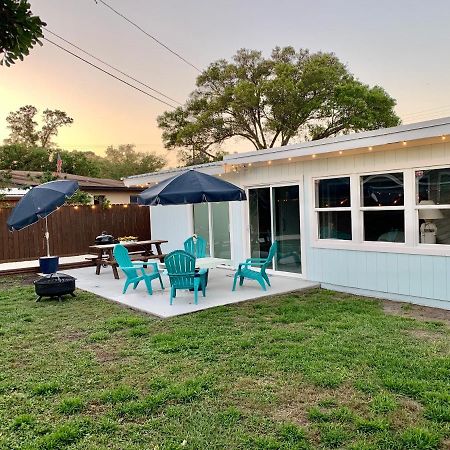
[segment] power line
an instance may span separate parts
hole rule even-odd
[[[45,30],[68,44],[101,63],[123,75],[140,84],[144,86],[154,92],[179,105],[182,104],[176,100],[153,88],[147,84],[122,71],[83,49],[64,38],[63,37],[47,28]]]
[[[97,3],[99,2],[101,3],[112,11],[116,14],[121,17],[133,26],[139,30],[147,36],[174,55],[187,64],[199,72],[201,72],[201,70],[178,53],[173,50],[154,36],[150,34],[137,24],[123,14],[118,11],[106,2],[103,0],[93,0]]]
[[[76,54],[67,49],[51,40],[45,37],[43,39],[51,43],[62,50],[70,54],[76,58],[84,62],[106,74],[119,81],[140,92],[172,108],[176,108],[174,106],[143,90],[126,81],[107,71],[87,60]]]

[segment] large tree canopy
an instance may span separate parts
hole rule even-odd
[[[32,15],[29,2],[25,0],[2,0],[0,3],[0,65],[3,64],[7,66],[14,64],[17,59],[23,60],[24,56],[29,54],[29,50],[37,43],[41,44],[39,39],[43,37],[42,29],[46,24],[38,17]]]
[[[73,124],[73,119],[68,116],[66,112],[59,110],[53,110],[47,109],[43,111],[42,118],[43,124],[41,130],[37,130],[37,124],[35,117],[37,113],[37,109],[31,105],[20,107],[18,111],[12,112],[7,116],[6,120],[8,124],[7,126],[10,130],[10,134],[9,138],[5,140],[5,144],[19,144],[31,147],[39,146],[43,148],[51,148],[53,145],[52,138],[57,136],[59,129],[64,126]]]
[[[354,132],[398,125],[400,121],[393,109],[396,103],[380,86],[370,87],[356,79],[333,53],[312,53],[303,49],[296,51],[291,47],[280,48],[276,47],[269,58],[264,58],[261,52],[243,49],[238,51],[231,62],[222,59],[213,63],[197,78],[196,88],[191,94],[185,105],[164,113],[158,119],[158,125],[163,131],[163,140],[166,148],[179,150],[181,159],[189,164],[214,160],[223,157],[219,146],[231,138],[247,139],[256,150],[287,144],[293,140],[312,140]]]

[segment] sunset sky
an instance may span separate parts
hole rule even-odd
[[[260,49],[268,56],[273,47],[287,45],[334,52],[362,82],[382,85],[398,102],[396,110],[405,123],[450,115],[450,2],[443,0],[429,2],[410,0],[347,0],[342,2],[321,0],[312,1],[296,0],[165,0],[107,0],[110,4],[201,69],[218,58],[230,58],[238,48]],[[91,150],[101,154],[108,145],[135,143],[138,150],[166,154],[155,120],[167,107],[103,74],[44,41],[44,46],[33,49],[29,57],[10,68],[0,67],[0,143],[8,134],[5,119],[8,113],[30,103],[40,109],[62,109],[74,118],[74,125],[61,131],[56,141],[61,148]],[[194,85],[197,72],[138,31],[103,5],[92,0],[31,0],[32,11],[48,24],[48,28],[95,55],[183,103]],[[252,146],[242,141],[232,151],[249,151]],[[174,155],[169,160],[174,165]]]

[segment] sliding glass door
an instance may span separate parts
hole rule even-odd
[[[207,254],[217,258],[231,259],[230,233],[229,210],[229,206],[228,202],[221,202],[219,203],[202,203],[193,205],[193,215],[194,233],[204,238],[207,242]]]
[[[287,186],[278,186],[249,189],[250,233],[250,248],[252,257],[266,257],[272,242],[276,240],[278,244],[278,251],[275,261],[275,270],[294,273],[302,273],[301,260],[300,211],[299,185],[291,185]]]

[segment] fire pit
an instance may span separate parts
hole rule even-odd
[[[35,292],[38,297],[36,301],[40,301],[44,297],[57,297],[61,301],[63,295],[69,294],[74,297],[75,283],[75,278],[71,276],[64,274],[56,274],[47,277],[43,277],[39,279],[34,282],[35,286]]]

